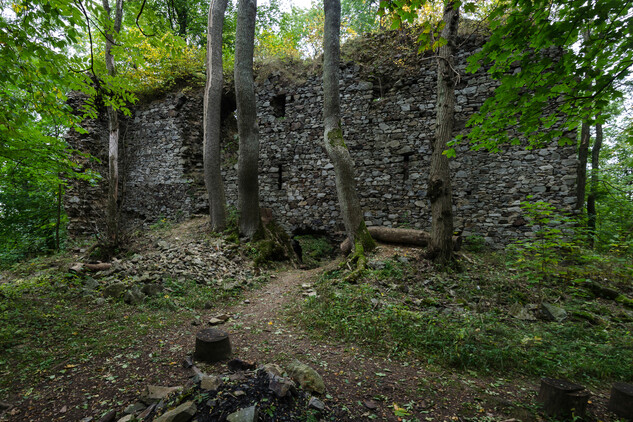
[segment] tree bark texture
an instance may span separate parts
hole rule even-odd
[[[452,196],[449,161],[443,153],[453,135],[455,101],[455,86],[459,75],[454,68],[454,58],[459,18],[459,10],[454,1],[448,1],[445,5],[443,19],[445,25],[440,36],[448,42],[438,49],[438,57],[437,103],[436,114],[436,130],[431,159],[429,176],[428,193],[431,205],[432,223],[429,251],[429,256],[440,265],[445,265],[453,258],[453,227]]]
[[[586,123],[581,124],[581,137],[578,152],[578,159],[579,161],[577,171],[576,201],[575,208],[577,210],[582,210],[585,203],[585,194],[587,178],[587,167],[588,153],[590,138],[590,126]]]
[[[323,97],[324,101],[324,142],[326,151],[334,167],[337,195],[346,232],[354,246],[360,241],[365,250],[371,250],[376,246],[365,225],[362,211],[356,188],[354,174],[354,164],[343,137],[340,114],[340,97],[339,90],[340,68],[340,17],[341,9],[340,0],[324,0],[325,22],[324,27]]]
[[[109,185],[106,212],[106,232],[108,247],[115,248],[118,244],[119,219],[118,218],[118,187],[119,177],[118,173],[119,125],[117,111],[113,106],[108,106],[107,110],[109,130],[108,164],[109,174]],[[116,0],[114,15],[114,21],[112,18],[112,11],[108,0],[103,0],[102,2],[106,17],[105,24],[105,59],[107,72],[110,77],[115,76],[116,72],[115,61],[112,52],[112,48],[114,44],[114,37],[119,33],[121,25],[123,13],[123,0]]]
[[[595,243],[597,215],[596,208],[596,198],[598,189],[599,177],[599,156],[603,138],[603,133],[602,124],[598,123],[596,126],[596,135],[592,151],[592,157],[591,161],[592,165],[591,171],[590,190],[587,200],[587,209],[588,221],[589,241],[590,247],[593,248]]]
[[[251,239],[261,226],[259,204],[258,173],[259,142],[258,129],[256,118],[256,103],[253,73],[254,38],[256,11],[257,7],[256,0],[239,0],[235,47],[235,81],[239,143],[238,172],[238,209],[240,214],[239,225],[240,233]]]
[[[221,99],[223,83],[222,38],[223,26],[227,0],[212,0],[209,10],[207,34],[206,83],[204,97],[204,130],[203,161],[205,185],[208,195],[211,229],[215,232],[220,232],[226,228],[226,202],[221,170]]]

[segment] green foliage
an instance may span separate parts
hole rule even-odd
[[[544,201],[532,202],[524,201],[521,206],[528,221],[528,225],[534,230],[531,238],[517,241],[508,247],[512,265],[521,271],[520,276],[525,276],[532,283],[538,286],[540,293],[544,283],[548,283],[557,272],[557,267],[564,258],[564,254],[569,255],[580,249],[580,240],[577,236],[579,228],[574,229],[575,221],[571,218],[563,215],[552,205]]]
[[[633,53],[631,37],[621,35],[630,33],[633,22],[632,4],[614,0],[584,3],[580,2],[553,3],[548,0],[528,1],[519,0],[509,5],[503,3],[490,14],[491,36],[481,51],[471,57],[468,70],[472,72],[482,68],[501,83],[494,93],[470,119],[468,125],[471,129],[467,136],[475,149],[501,150],[503,144],[518,144],[517,134],[527,138],[530,148],[557,142],[561,144],[573,142],[569,137],[569,131],[575,129],[582,122],[594,123],[598,118],[604,121],[606,108],[610,101],[621,96],[618,86],[628,75],[633,61]]]

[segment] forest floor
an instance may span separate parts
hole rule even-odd
[[[588,387],[592,394],[588,410],[589,420],[618,421],[606,408],[612,380],[631,379],[631,349],[614,355],[612,351],[629,348],[633,316],[629,310],[597,297],[595,309],[580,304],[587,299],[570,295],[560,289],[554,293],[570,314],[568,322],[538,322],[532,315],[530,285],[522,289],[510,278],[501,284],[491,274],[511,275],[484,255],[463,255],[463,272],[441,276],[422,258],[419,249],[381,245],[371,258],[367,278],[357,285],[341,286],[341,258],[325,261],[313,269],[277,268],[259,273],[242,253],[240,269],[227,269],[225,284],[211,285],[170,278],[161,293],[132,306],[120,299],[103,300],[98,293],[118,275],[110,274],[92,294],[85,289],[89,276],[67,274],[70,264],[81,257],[79,252],[29,262],[2,273],[0,295],[3,326],[0,330],[0,421],[96,421],[111,409],[119,411],[136,402],[147,384],[167,386],[185,385],[194,373],[180,364],[194,349],[195,333],[216,316],[226,314],[230,319],[220,327],[229,332],[235,357],[260,364],[275,363],[283,366],[294,358],[308,364],[322,376],[326,386],[324,420],[447,421],[546,421],[535,400],[541,376],[566,376]],[[139,235],[123,261],[142,267],[143,257],[162,247],[167,260],[178,249],[192,249],[193,242],[221,253],[224,241],[204,235],[204,222],[200,219]],[[528,291],[522,299],[495,299],[486,289],[494,285],[497,293],[518,294],[517,290]],[[199,366],[207,374],[226,374],[226,363]],[[595,348],[599,354],[610,353],[602,364],[583,348]],[[630,284],[615,282],[615,286],[630,296],[632,290]],[[133,284],[139,277],[119,274],[118,278]],[[527,303],[519,312],[508,303]],[[619,272],[609,269],[614,280]]]

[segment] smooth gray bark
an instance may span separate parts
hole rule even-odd
[[[237,106],[237,113],[239,140],[238,175],[238,197],[239,225],[240,233],[248,238],[252,238],[258,230],[261,224],[259,204],[258,173],[259,144],[253,71],[254,37],[257,4],[255,0],[240,0],[238,4],[238,11],[235,47],[235,67],[234,71]]]
[[[221,170],[221,100],[223,84],[222,35],[225,12],[228,0],[212,0],[209,10],[208,20],[206,70],[206,83],[204,97],[204,118],[203,127],[204,135],[203,156],[204,178],[208,195],[211,227],[212,231],[219,232],[226,228],[226,202]]]
[[[596,126],[596,136],[592,150],[590,190],[587,200],[588,230],[589,230],[589,243],[591,248],[593,248],[595,243],[597,215],[596,208],[596,202],[599,180],[599,164],[600,150],[602,146],[603,138],[603,131],[602,124],[598,123]]]
[[[109,181],[106,214],[106,232],[108,246],[114,249],[118,244],[119,225],[118,210],[119,194],[118,190],[119,178],[118,170],[119,130],[119,125],[117,111],[113,106],[107,106],[109,133],[108,159]],[[106,39],[105,46],[105,59],[107,72],[110,77],[116,76],[115,60],[112,52],[112,48],[114,44],[114,38],[120,31],[123,13],[123,0],[117,0],[114,13],[114,19],[112,19],[112,11],[108,0],[103,0],[102,3],[105,13],[105,27],[104,31]]]
[[[581,136],[578,151],[578,157],[579,163],[577,169],[576,201],[575,208],[577,210],[582,210],[585,203],[585,196],[587,176],[587,169],[588,153],[590,138],[590,128],[587,123],[583,123],[581,127]]]
[[[449,160],[443,153],[453,134],[455,102],[455,87],[458,75],[454,67],[454,58],[459,18],[459,8],[454,1],[448,1],[445,5],[443,17],[445,24],[441,34],[442,39],[448,40],[446,44],[438,49],[438,59],[437,101],[436,116],[436,129],[431,158],[428,189],[428,194],[431,204],[432,224],[429,251],[429,256],[441,266],[453,259],[453,228],[452,195]]]
[[[372,249],[375,245],[365,225],[362,211],[356,188],[354,176],[354,164],[348,149],[344,142],[341,125],[340,110],[339,82],[340,74],[340,0],[324,0],[324,7],[325,18],[324,31],[323,93],[324,105],[324,143],[326,151],[334,167],[337,195],[346,232],[353,245],[361,244],[366,250]]]

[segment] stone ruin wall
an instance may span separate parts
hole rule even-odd
[[[357,185],[368,226],[430,228],[430,206],[426,194],[432,140],[434,135],[436,74],[434,60],[427,60],[414,70],[396,65],[379,77],[369,75],[365,66],[352,62],[341,64],[341,105],[344,136],[356,165]],[[260,141],[260,206],[271,208],[276,219],[290,232],[343,232],[343,226],[336,198],[333,167],[322,146],[322,85],[320,75],[309,75],[300,83],[290,84],[275,72],[257,86]],[[161,99],[133,107],[131,117],[123,119],[121,148],[122,218],[124,228],[141,227],[163,219],[182,219],[193,214],[206,214],[208,209],[202,169],[202,120],[203,100],[201,88],[186,88],[170,93]],[[470,151],[467,146],[460,146],[450,164],[453,186],[455,226],[464,236],[477,235],[484,237],[489,244],[501,246],[531,231],[523,219],[520,204],[529,195],[568,210],[575,203],[576,159],[575,148],[554,146],[530,151],[515,146],[500,154]],[[66,199],[71,234],[92,234],[104,212],[106,182],[95,186],[73,185]],[[483,72],[465,74],[466,59],[477,45],[467,45],[458,55],[456,68],[463,72],[457,89],[456,135],[496,86]],[[235,109],[234,99],[227,96],[223,102],[223,122],[224,178],[228,202],[233,205],[237,203]],[[100,119],[87,122],[88,135],[72,134],[69,139],[76,148],[93,153],[103,162],[95,167],[106,176],[107,124],[103,113]]]

